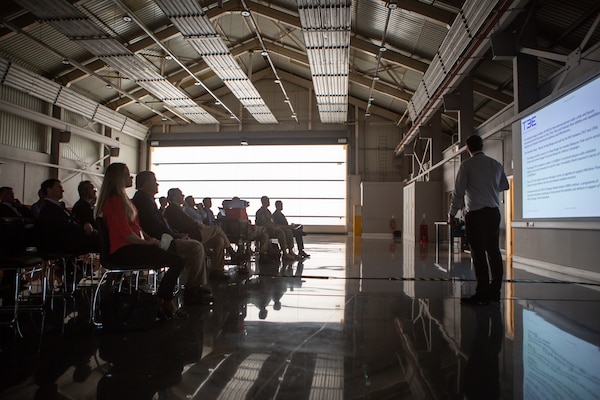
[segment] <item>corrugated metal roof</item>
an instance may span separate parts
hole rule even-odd
[[[376,72],[378,51],[385,31],[385,45],[388,50],[382,54],[378,74],[382,80],[375,84],[398,90],[415,91],[448,32],[448,23],[464,4],[464,0],[428,0],[398,1],[399,8],[389,11],[384,0],[354,0],[352,4],[352,46],[350,52],[350,72],[361,79],[360,83],[350,80],[349,95],[366,103],[370,94],[369,87],[364,83]],[[283,79],[286,89],[297,84],[310,87],[310,75],[296,0],[245,0],[260,31],[261,38],[267,47],[275,69],[289,78],[295,76],[299,78],[293,82]],[[120,107],[121,111],[139,121],[154,118],[155,114],[143,107],[135,106],[132,101],[116,102],[122,95],[106,87],[106,83],[96,77],[78,74],[73,65],[64,65],[60,57],[21,34],[14,34],[5,26],[0,26],[0,54],[35,72],[64,83],[66,78],[73,79],[72,88],[101,103]],[[193,86],[193,81],[176,62],[164,60],[164,50],[150,39],[136,23],[123,21],[124,12],[113,0],[81,0],[73,3],[106,32],[147,59],[178,87],[201,104],[214,102],[203,87]],[[261,76],[267,86],[254,82],[260,89],[271,88],[262,94],[284,119],[290,110],[275,104],[282,95],[277,85],[271,83],[274,77],[266,58],[260,55],[261,45],[255,33],[241,14],[242,4],[240,0],[222,1],[224,9],[220,9],[218,0],[205,0],[200,3],[212,17],[212,22],[244,71]],[[538,46],[542,50],[568,55],[580,44],[600,10],[598,0],[581,0],[566,2],[555,0],[537,0],[532,6],[538,29]],[[207,69],[198,68],[205,63],[182,35],[177,33],[170,21],[153,0],[121,0],[145,26],[162,38],[162,43],[211,90],[224,97],[226,105],[235,110],[240,109],[239,101],[229,94],[222,81]],[[87,64],[99,75],[118,84],[124,89],[165,111],[161,104],[130,80],[122,80],[117,72],[95,58],[87,51],[45,23],[39,23],[26,11],[15,6],[22,0],[14,0],[13,6],[0,10],[0,16],[5,21],[17,24],[21,29],[72,60]],[[508,61],[492,61],[490,51],[472,72],[477,83],[500,92],[501,100],[494,100],[476,93],[478,119],[486,118],[504,106],[512,91],[512,63]],[[406,102],[389,94],[377,95],[376,105],[400,117],[406,109]],[[538,63],[539,82],[543,82],[563,66],[559,62],[540,59]],[[586,47],[600,42],[600,29],[595,29]],[[219,114],[217,118],[223,123],[231,124],[228,116]],[[240,55],[236,49],[251,43]],[[389,12],[390,16],[386,32],[385,25]],[[304,98],[299,104],[305,106]]]

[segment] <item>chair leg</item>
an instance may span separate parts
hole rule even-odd
[[[102,323],[97,321],[96,320],[96,315],[99,292],[101,288],[103,283],[106,281],[108,276],[111,272],[110,270],[106,270],[101,277],[97,286],[94,291],[94,293],[91,305],[90,318],[92,324],[96,327],[102,328]]]

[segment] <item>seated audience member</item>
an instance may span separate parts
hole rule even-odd
[[[30,209],[21,204],[21,202],[17,199],[15,197],[13,188],[9,187],[0,187],[0,217],[19,217],[25,220],[33,220],[34,217]]]
[[[283,253],[283,258],[289,260],[299,258],[293,251],[293,236],[290,229],[279,227],[273,220],[272,214],[268,208],[270,204],[270,199],[266,196],[262,196],[261,199],[262,206],[256,213],[256,225],[260,226],[264,226],[267,230],[271,238],[276,237]]]
[[[171,229],[156,205],[154,197],[158,190],[158,184],[154,173],[150,171],[142,171],[136,177],[135,183],[137,190],[132,200],[137,210],[141,228],[148,236],[161,240],[164,234],[169,235],[173,238],[169,251],[173,251],[184,259],[185,265],[185,288],[184,298],[187,303],[206,303],[213,300],[209,290],[203,286],[207,284],[207,272],[204,247],[200,242],[188,238],[188,235],[179,235]]]
[[[193,196],[185,196],[183,211],[192,219],[197,222],[203,223],[204,219],[204,210],[200,208],[201,204],[196,204],[195,200]]]
[[[269,254],[270,238],[268,233],[266,227],[251,224],[247,214],[246,209],[249,203],[236,196],[229,200],[223,200],[220,212],[220,218],[248,221],[248,239],[260,245],[260,259],[265,262],[275,261]]]
[[[214,214],[211,209],[212,205],[212,199],[208,197],[206,197],[205,199],[204,197],[202,204],[203,204],[204,214],[204,222],[205,224],[210,226],[212,225],[216,225],[216,218]]]
[[[168,192],[169,207],[165,210],[165,216],[170,226],[179,232],[188,234],[191,238],[202,242],[205,248],[213,249],[213,255],[211,259],[211,270],[210,277],[213,279],[225,279],[229,277],[224,272],[224,250],[227,250],[233,260],[237,262],[237,256],[231,245],[230,241],[219,226],[207,226],[190,218],[183,210],[183,202],[184,196],[180,189],[176,188],[171,188]]]
[[[96,194],[97,192],[96,188],[92,182],[88,180],[84,181],[81,181],[78,186],[79,200],[73,205],[72,212],[79,223],[83,224],[85,223],[89,223],[96,228],[96,224],[94,216],[94,208],[97,198]]]
[[[127,195],[126,188],[132,186],[132,178],[126,165],[121,163],[113,163],[107,167],[103,183],[101,187],[96,215],[104,218],[107,226],[110,245],[109,253],[114,262],[121,264],[154,263],[170,267],[162,279],[158,289],[159,307],[159,312],[163,317],[181,319],[187,317],[186,313],[177,307],[173,299],[174,289],[178,278],[184,267],[184,260],[173,252],[167,251],[160,248],[160,240],[144,234],[140,226],[137,210]]]
[[[159,202],[159,211],[163,216],[166,209],[168,206],[168,201],[166,197],[165,196],[161,196],[158,200]]]
[[[281,200],[277,200],[275,203],[276,210],[273,214],[273,219],[275,223],[279,226],[283,228],[289,228],[296,241],[298,249],[298,255],[304,258],[310,257],[304,250],[303,236],[305,235],[302,225],[294,224],[289,224],[286,217],[282,212],[283,204]]]
[[[100,241],[98,233],[90,223],[79,224],[73,215],[64,207],[64,203],[60,202],[63,196],[64,191],[60,180],[51,178],[45,181],[41,184],[41,189],[44,195],[44,203],[36,222],[39,230],[40,248],[52,251],[60,251],[74,255],[79,255],[89,253],[97,253],[100,249]]]
[[[44,200],[45,196],[41,188],[38,191],[38,200],[31,205],[30,210],[33,215],[34,219],[38,218],[42,207],[44,203]]]

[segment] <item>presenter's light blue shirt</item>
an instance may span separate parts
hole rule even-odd
[[[456,179],[454,192],[452,198],[449,215],[454,217],[459,209],[466,205],[466,212],[479,210],[486,207],[495,208],[500,208],[499,192],[509,189],[509,184],[502,165],[496,160],[486,155],[482,151],[474,152],[471,157],[461,163]]]

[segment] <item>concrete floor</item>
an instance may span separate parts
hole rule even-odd
[[[184,306],[191,316],[186,320],[161,321],[149,330],[118,333],[92,329],[88,323],[89,295],[85,289],[73,301],[59,302],[41,319],[39,315],[23,315],[20,322],[24,338],[18,338],[10,328],[2,328],[0,399],[287,399],[599,399],[600,387],[600,286],[556,281],[516,269],[508,259],[507,274],[515,281],[504,283],[502,301],[485,306],[461,306],[459,298],[475,292],[468,253],[454,254],[448,266],[447,249],[442,249],[444,265],[436,264],[434,246],[394,242],[390,239],[356,239],[339,235],[309,235],[304,238],[310,259],[286,265],[250,263],[251,276],[238,276],[235,267],[230,267],[231,282],[211,283],[216,300],[214,306]]]

